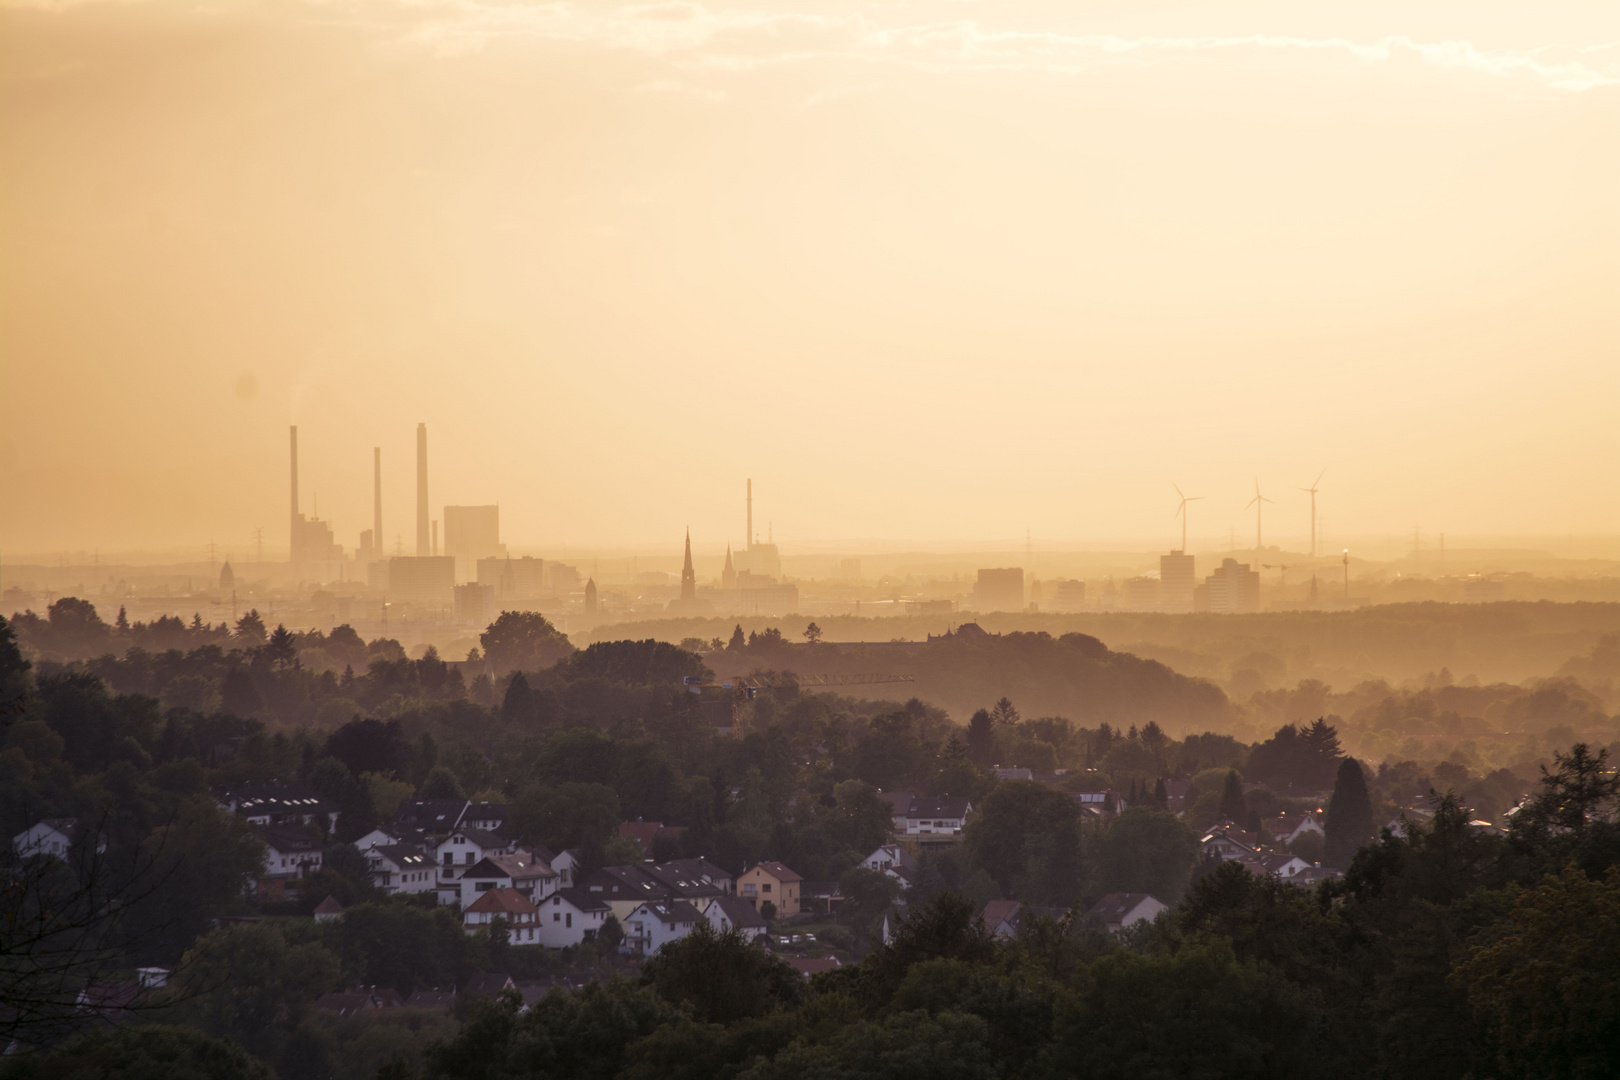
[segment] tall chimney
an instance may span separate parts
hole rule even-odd
[[[427,433],[425,423],[419,423],[417,430],[417,460],[416,555],[427,556],[431,554],[429,524],[427,460]]]
[[[380,557],[383,543],[382,523],[381,476],[380,447],[374,447],[374,503],[373,548],[374,554]]]
[[[747,479],[747,531],[746,540],[747,548],[750,549],[754,546],[754,533],[752,525],[752,501],[751,478]]]
[[[289,558],[291,562],[298,562],[299,552],[298,454],[297,425],[292,425],[290,429],[290,500]]]

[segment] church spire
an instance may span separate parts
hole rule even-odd
[[[721,577],[722,588],[731,589],[736,588],[736,573],[733,562],[731,549],[728,542],[725,562]]]
[[[690,539],[690,530],[688,526],[686,533],[684,561],[681,580],[681,600],[686,601],[695,600],[695,575],[692,558]]]

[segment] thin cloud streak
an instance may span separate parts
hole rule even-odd
[[[1334,54],[1370,67],[1410,59],[1439,70],[1505,79],[1524,78],[1550,90],[1576,93],[1620,84],[1620,42],[1515,50],[1483,49],[1466,40],[1420,41],[1396,34],[1371,41],[1274,35],[1124,37],[1110,34],[1076,35],[1039,31],[985,29],[976,19],[887,28],[865,16],[745,11],[678,2],[626,6],[604,15],[562,3],[517,6],[467,2],[407,2],[408,9],[429,15],[429,21],[407,35],[440,55],[457,55],[497,38],[519,36],[662,56],[682,65],[736,72],[822,60],[895,63],[928,73],[1021,72],[1073,75],[1104,64],[1161,62],[1170,58],[1203,54],[1305,53]]]

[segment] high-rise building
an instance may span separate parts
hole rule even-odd
[[[1226,558],[1215,572],[1207,577],[1202,591],[1207,595],[1208,610],[1221,613],[1240,613],[1257,611],[1259,607],[1259,574],[1247,564],[1242,564],[1231,558]]]
[[[976,605],[979,612],[1013,612],[1022,611],[1024,607],[1024,572],[1022,568],[997,568],[993,569],[979,569],[976,590]]]
[[[448,506],[444,506],[444,555],[456,558],[457,580],[477,579],[477,564],[483,559],[503,555],[506,547],[499,540],[499,505],[463,506]]]
[[[416,518],[416,554],[420,557],[427,557],[432,555],[429,522],[427,434],[425,423],[419,423],[417,429],[417,495]]]
[[[1186,612],[1193,610],[1193,596],[1197,584],[1194,557],[1179,550],[1173,550],[1169,554],[1160,556],[1160,580],[1159,604],[1166,611]]]

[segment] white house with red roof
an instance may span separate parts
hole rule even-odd
[[[463,927],[468,933],[489,929],[497,917],[504,917],[510,932],[510,940],[514,943],[530,944],[538,943],[538,908],[516,889],[495,889],[483,893],[463,911]]]

